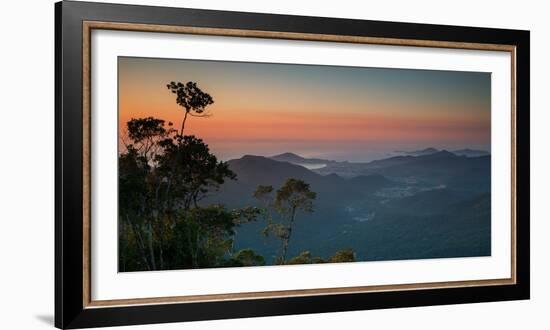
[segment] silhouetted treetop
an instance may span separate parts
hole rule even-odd
[[[151,117],[147,117],[145,118],[132,119],[127,122],[127,137],[129,141],[125,140],[125,138],[121,138],[124,143],[125,147],[129,152],[131,148],[135,152],[137,157],[144,157],[146,162],[153,162],[158,154],[161,150],[160,141],[171,138],[176,132],[172,127],[171,129],[172,124],[168,122],[168,127],[165,127],[165,121],[163,120]]]
[[[207,192],[216,190],[228,179],[232,180],[236,179],[236,174],[230,170],[226,162],[218,161],[217,157],[211,153],[207,145],[200,139],[192,135],[180,136],[175,139],[166,139],[159,142],[163,149],[163,153],[162,157],[158,157],[158,165],[157,172],[167,178],[168,181],[172,183],[171,194],[175,196],[180,196],[181,203],[184,209],[188,209],[192,206],[197,206],[197,202],[201,200]]]
[[[165,120],[158,119],[151,117],[144,118],[140,118],[136,119],[132,118],[131,120],[127,122],[128,136],[134,143],[143,141],[145,139],[155,136],[163,135],[167,133],[167,131],[164,127]]]
[[[292,178],[287,180],[283,186],[277,191],[276,195],[275,204],[276,208],[285,213],[292,213],[293,216],[296,209],[300,209],[307,212],[313,212],[313,201],[316,197],[316,193],[311,191],[309,184],[301,180]]]
[[[207,93],[202,91],[195,82],[190,81],[184,84],[180,82],[176,82],[172,81],[166,86],[172,93],[176,94],[176,103],[185,109],[185,114],[181,128],[180,135],[183,135],[184,126],[188,115],[200,117],[206,117],[210,115],[205,112],[207,106],[213,104],[214,102],[213,98]]]

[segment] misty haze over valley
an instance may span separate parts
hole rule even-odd
[[[290,247],[291,255],[307,249],[314,255],[327,256],[336,250],[353,247],[358,260],[390,260],[453,257],[486,256],[491,255],[490,176],[491,159],[488,151],[466,149],[449,151],[428,148],[416,151],[394,151],[398,156],[362,163],[302,157],[290,152],[268,157],[249,155],[227,161],[230,169],[237,174],[237,180],[227,182],[203,201],[204,204],[219,203],[234,207],[257,204],[252,194],[258,185],[280,186],[289,177],[305,180],[317,194],[313,213],[302,215],[307,220],[296,223],[293,243]],[[277,240],[257,235],[266,224],[259,221],[240,228],[235,239],[237,248],[242,247],[252,248],[265,256],[276,255]]]

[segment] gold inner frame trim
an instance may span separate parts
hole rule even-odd
[[[324,295],[393,291],[403,291],[484,286],[511,285],[516,284],[516,161],[516,45],[440,41],[336,35],[236,29],[212,28],[111,22],[83,21],[83,37],[82,41],[83,59],[82,68],[83,90],[82,104],[83,110],[83,258],[83,308],[94,308],[137,305],[164,304],[274,298]],[[93,29],[162,33],[170,33],[235,37],[243,37],[330,42],[385,45],[495,51],[509,52],[511,56],[511,188],[511,277],[495,279],[439,282],[406,284],[361,286],[294,290],[195,295],[108,300],[92,300],[91,292],[91,130],[91,34]]]

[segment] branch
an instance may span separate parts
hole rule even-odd
[[[198,117],[207,118],[212,116],[214,114],[208,113],[194,114],[190,112],[189,111],[189,115],[194,117]]]

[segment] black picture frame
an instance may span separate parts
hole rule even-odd
[[[281,315],[346,311],[371,309],[529,299],[530,285],[529,225],[530,209],[530,143],[529,139],[530,97],[530,31],[357,20],[280,15],[112,4],[63,1],[55,4],[55,151],[55,260],[55,325],[59,328],[76,328],[125,325]],[[94,308],[85,307],[84,287],[83,226],[84,199],[83,146],[83,21],[94,21],[268,31],[414,40],[511,45],[516,49],[516,165],[516,276],[516,283],[512,285],[498,285],[340,294],[201,302],[170,303]]]

